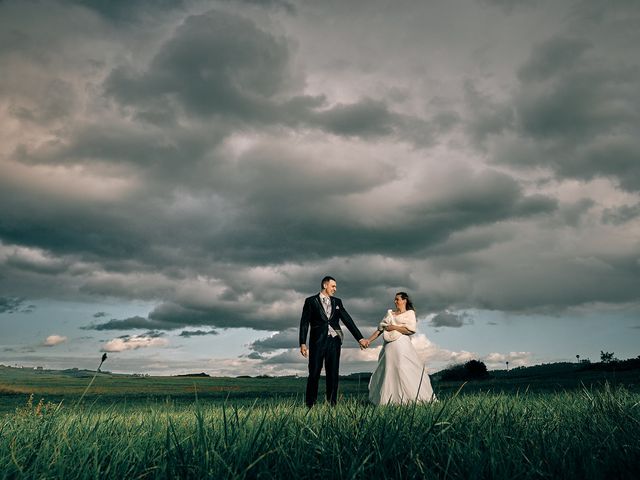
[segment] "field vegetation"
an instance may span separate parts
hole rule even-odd
[[[636,478],[640,463],[640,393],[633,372],[588,371],[573,385],[561,374],[570,371],[567,366],[554,365],[555,379],[542,384],[540,368],[526,383],[524,371],[494,373],[484,382],[449,384],[433,379],[440,401],[423,405],[374,407],[366,402],[366,381],[359,375],[342,379],[342,397],[336,409],[321,404],[309,410],[301,404],[305,378],[257,378],[219,379],[208,377],[139,377],[98,374],[88,394],[81,396],[95,373],[79,371],[59,372],[0,369],[4,412],[0,417],[0,478],[120,479],[127,478],[485,478],[576,478],[585,479]]]
[[[4,417],[0,433],[0,469],[3,478],[417,478],[577,478],[586,479],[635,478],[640,461],[640,396],[621,388],[606,388],[562,393],[528,393],[521,395],[476,393],[448,396],[433,404],[404,407],[374,407],[353,398],[343,400],[336,409],[321,405],[310,410],[291,400],[275,400],[246,405],[195,402],[190,405],[111,406],[97,409],[88,404],[64,409],[55,404],[29,404]]]

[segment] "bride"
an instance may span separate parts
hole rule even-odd
[[[369,400],[375,404],[387,404],[410,403],[416,401],[434,401],[435,397],[426,369],[420,360],[410,338],[416,331],[416,318],[414,308],[406,292],[400,292],[395,295],[394,302],[396,306],[396,311],[389,310],[381,322],[378,329],[369,337],[368,342],[373,342],[378,336],[383,335],[384,344],[378,359],[378,365],[369,382]]]

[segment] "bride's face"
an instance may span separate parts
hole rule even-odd
[[[394,300],[395,305],[398,310],[405,310],[406,308],[406,300],[401,297],[402,296],[397,295]]]

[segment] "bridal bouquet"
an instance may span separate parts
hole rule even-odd
[[[384,317],[379,324],[379,330],[383,331],[383,337],[384,341],[389,342],[395,341],[403,335],[396,330],[390,331],[385,330],[385,327],[392,325],[396,325],[396,320],[393,314],[391,309],[389,309]]]

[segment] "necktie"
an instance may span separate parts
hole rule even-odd
[[[324,310],[328,319],[331,315],[331,302],[329,297],[321,297]],[[328,335],[331,337],[335,337],[338,335],[334,328],[330,325],[328,327]]]
[[[329,318],[331,314],[331,308],[330,299],[327,297],[322,297],[323,305],[323,306],[328,319]]]

